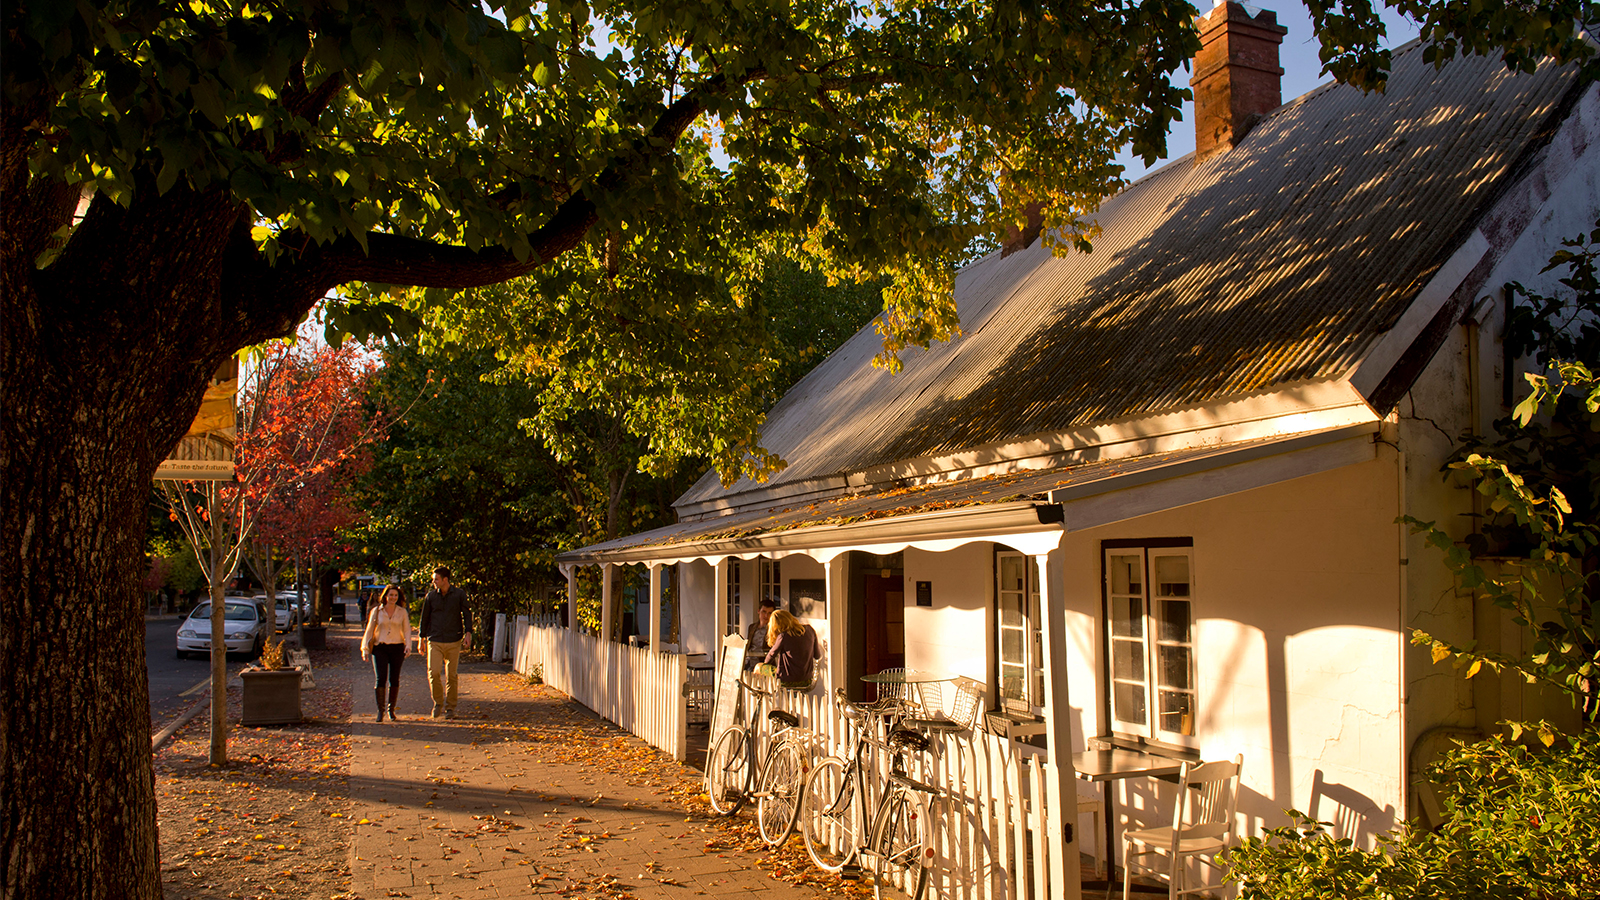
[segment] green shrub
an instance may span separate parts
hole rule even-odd
[[[1462,900],[1565,900],[1600,896],[1600,735],[1588,730],[1575,737],[1557,737],[1547,729],[1536,729],[1553,744],[1519,742],[1523,730],[1515,726],[1513,737],[1497,737],[1456,747],[1426,771],[1439,791],[1445,822],[1432,832],[1409,825],[1381,838],[1375,852],[1356,848],[1349,839],[1334,839],[1322,824],[1291,810],[1294,825],[1266,830],[1264,837],[1247,839],[1226,857],[1231,876],[1238,879],[1243,900]]]

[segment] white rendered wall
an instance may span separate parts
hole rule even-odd
[[[990,611],[994,593],[993,544],[976,542],[942,554],[916,549],[904,550],[903,565],[905,588],[905,652],[907,668],[966,676],[987,684],[991,679],[991,656]],[[918,581],[931,581],[933,606],[916,607],[916,585]]]
[[[1193,537],[1199,712],[1196,748],[1205,760],[1245,756],[1240,810],[1251,834],[1286,821],[1282,811],[1291,807],[1345,823],[1350,837],[1366,839],[1393,826],[1403,803],[1405,761],[1401,737],[1398,530],[1394,523],[1397,485],[1392,452],[1377,460],[1066,536],[1062,545],[1065,556],[1070,705],[1084,716],[1083,731],[1074,731],[1078,750],[1084,733],[1101,733],[1101,542],[1119,538]],[[1125,783],[1119,809],[1148,824],[1156,788],[1143,780]]]

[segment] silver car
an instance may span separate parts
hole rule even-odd
[[[224,598],[224,648],[227,653],[247,653],[252,657],[260,654],[266,638],[269,619],[265,604],[242,598]],[[211,649],[211,603],[205,602],[196,607],[184,621],[177,632],[176,652],[177,658],[187,658],[190,653],[209,654]]]
[[[281,594],[277,597],[275,604],[275,615],[277,631],[282,634],[295,629],[299,625],[301,616],[299,606],[293,596],[286,597]]]

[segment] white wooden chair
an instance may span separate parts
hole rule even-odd
[[[1233,844],[1235,836],[1235,819],[1242,755],[1236,755],[1233,761],[1185,763],[1179,774],[1179,788],[1171,826],[1126,831],[1123,837],[1124,897],[1128,896],[1136,857],[1166,856],[1165,866],[1140,862],[1143,871],[1159,875],[1164,871],[1169,881],[1169,900],[1175,900],[1182,895],[1221,889],[1221,884],[1184,887],[1184,875],[1189,859],[1201,856],[1213,857]],[[1146,849],[1135,850],[1136,845]]]
[[[1097,874],[1104,872],[1108,880],[1110,875],[1106,868],[1105,805],[1102,787],[1080,779],[1076,787],[1076,816],[1091,816],[1091,832],[1094,838],[1094,854]],[[1043,733],[1046,727],[1043,721],[1018,719],[999,711],[988,715],[988,730],[992,733],[1003,735],[1011,742],[1024,742],[1032,737]]]
[[[1094,851],[1095,869],[1097,876],[1104,872],[1106,843],[1104,823],[1105,805],[1099,788],[1090,783],[1080,781],[1077,787],[1076,812],[1078,817],[1090,816],[1092,823],[1092,833],[1094,837]],[[1083,842],[1079,840],[1080,848]],[[1110,877],[1108,872],[1105,877]]]

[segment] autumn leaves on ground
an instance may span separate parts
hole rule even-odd
[[[227,766],[208,765],[209,725],[205,714],[194,719],[157,752],[154,759],[164,891],[167,898],[326,897],[345,894],[349,888],[350,801],[346,798],[350,758],[347,730],[351,709],[349,647],[343,640],[330,640],[328,650],[310,651],[318,689],[302,692],[303,724],[294,728],[230,727]],[[229,691],[229,721],[236,724],[240,713],[238,689]]]
[[[369,675],[350,650],[353,638],[329,636],[329,650],[311,652],[317,688],[302,694],[306,722],[296,728],[231,728],[228,765],[214,768],[206,762],[207,722],[202,714],[155,754],[155,766],[164,889],[167,898],[360,898],[421,895],[425,890],[364,890],[353,877],[352,842],[356,829],[383,823],[358,821],[360,804],[351,799],[351,687],[367,688]],[[497,695],[513,702],[484,704],[488,717],[463,723],[493,734],[496,752],[526,753],[530,764],[517,790],[533,792],[571,788],[541,782],[541,762],[577,765],[614,779],[619,772],[642,791],[682,808],[686,824],[682,837],[702,853],[736,860],[740,867],[760,870],[783,885],[814,894],[859,895],[871,889],[821,873],[812,866],[798,837],[774,852],[761,841],[749,814],[723,819],[710,815],[697,774],[611,727],[601,743],[595,718],[567,702],[568,715],[547,715],[539,722],[503,721],[519,700],[550,700],[560,696],[544,685],[531,685],[513,672],[486,675]],[[562,819],[556,839],[533,860],[504,857],[510,865],[535,863],[545,872],[569,871],[572,876],[537,881],[533,893],[557,896],[630,896],[648,881],[685,895],[704,893],[646,859],[638,860],[643,877],[577,878],[581,866],[560,866],[562,854],[576,862],[609,838],[576,812]],[[499,832],[519,825],[482,819],[483,832],[454,835],[453,841],[495,840]],[[238,722],[237,690],[230,691],[230,721]]]

